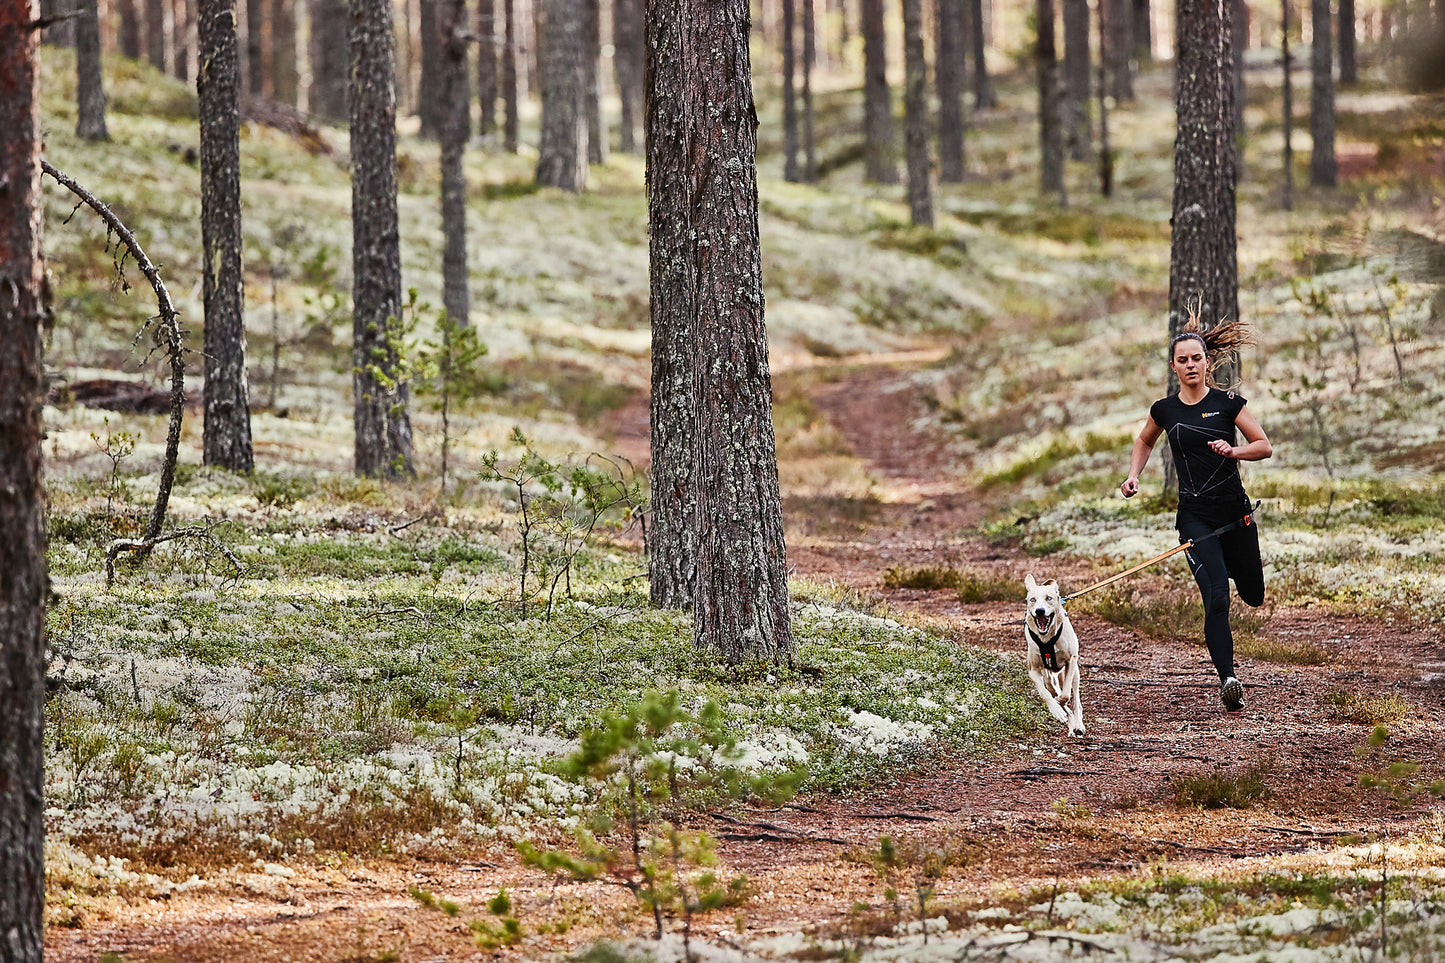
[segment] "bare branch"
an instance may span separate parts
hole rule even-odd
[[[169,539],[159,536],[165,521],[170,493],[174,483],[182,425],[185,397],[185,347],[175,308],[158,270],[145,253],[131,231],[109,207],[81,185],[42,159],[42,170],[77,196],[101,217],[110,231],[116,234],[131,254],[156,293],[160,312],[155,337],[156,344],[164,342],[171,369],[171,406],[166,448],[156,500],[143,540],[117,550],[114,543],[107,551],[107,586],[112,580],[115,553],[119,551],[148,551],[154,545]],[[118,271],[124,257],[116,259]],[[231,557],[238,570],[242,567]],[[156,319],[147,319],[148,325]]]
[[[113,584],[115,563],[121,552],[137,552],[148,553],[155,545],[174,540],[193,538],[207,543],[226,558],[238,576],[244,571],[244,566],[236,557],[212,532],[213,525],[205,525],[173,530],[163,535],[138,539],[119,539],[110,543],[106,550],[104,566],[107,589]]]

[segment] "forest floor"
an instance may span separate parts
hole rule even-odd
[[[1226,878],[1271,870],[1326,871],[1338,846],[1355,839],[1402,838],[1440,821],[1422,802],[1400,804],[1361,788],[1360,776],[1398,758],[1416,761],[1427,779],[1445,768],[1445,642],[1438,628],[1408,628],[1320,609],[1281,608],[1260,631],[1260,637],[1313,642],[1331,655],[1322,666],[1240,660],[1248,706],[1226,715],[1203,647],[1156,641],[1083,614],[1073,616],[1083,647],[1083,697],[1088,735],[1074,740],[1058,729],[987,759],[935,758],[891,782],[849,796],[800,798],[782,807],[696,815],[692,826],[717,836],[722,865],[751,879],[753,899],[695,922],[692,934],[718,946],[747,944],[782,934],[857,934],[887,914],[884,886],[868,857],[884,834],[903,845],[949,853],[952,865],[937,882],[929,913],[1021,906],[1094,880],[1146,880],[1181,871],[1194,878]],[[598,939],[650,935],[653,923],[629,893],[617,886],[555,882],[499,848],[456,861],[318,858],[313,862],[214,869],[184,893],[117,904],[107,917],[48,933],[46,957],[56,963],[87,960],[442,960],[542,958],[580,950]],[[1021,610],[1015,603],[962,604],[956,592],[882,588],[888,568],[971,566],[1021,577],[1027,568],[1076,589],[1099,573],[1084,560],[1027,559],[976,534],[1001,494],[966,490],[900,367],[854,367],[810,387],[814,402],[875,476],[882,496],[865,512],[823,507],[789,518],[789,554],[796,576],[848,585],[901,613],[928,621],[955,640],[1022,656]],[[1176,804],[1172,778],[1222,770],[1233,775],[1258,765],[1267,794],[1251,808],[1209,810]],[[1399,694],[1419,710],[1373,756],[1364,750],[1371,726],[1336,718],[1325,697],[1341,691]],[[466,923],[504,886],[527,936],[516,946],[480,951]],[[645,401],[620,420],[618,447],[645,445]],[[461,905],[456,915],[439,912],[408,893],[412,886]]]

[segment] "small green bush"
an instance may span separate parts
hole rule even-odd
[[[1275,760],[1267,757],[1250,764],[1242,773],[1232,774],[1219,765],[1210,771],[1177,776],[1170,780],[1177,805],[1199,807],[1209,809],[1225,808],[1244,809],[1267,795],[1266,779],[1275,767]]]

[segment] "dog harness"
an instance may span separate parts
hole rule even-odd
[[[1026,624],[1026,630],[1030,639],[1038,648],[1043,663],[1046,669],[1052,672],[1060,671],[1055,646],[1059,636],[1056,634],[1046,641],[1033,630],[1032,626]]]

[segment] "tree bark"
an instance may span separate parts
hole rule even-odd
[[[582,60],[585,106],[588,130],[587,145],[588,163],[599,164],[606,162],[608,143],[608,134],[602,109],[600,83],[601,29],[601,0],[582,0],[582,11],[585,18],[584,25]]]
[[[799,142],[794,79],[796,73],[794,26],[796,18],[794,0],[781,0],[782,113],[783,125],[784,181],[797,182],[799,178],[798,154]]]
[[[864,142],[866,179],[875,183],[892,184],[898,181],[895,153],[892,108],[886,69],[886,42],[883,0],[861,0],[861,31],[863,35],[865,68],[864,89]]]
[[[312,72],[312,80],[308,95],[308,103],[310,111],[329,121],[342,121],[348,118],[348,89],[347,38],[348,6],[346,0],[310,0],[310,57]]]
[[[1055,40],[1055,14],[1052,0],[1036,0],[1036,26],[1037,34],[1036,59],[1039,111],[1040,163],[1040,187],[1043,194],[1056,193],[1062,206],[1067,204],[1064,179],[1064,151],[1060,104],[1061,94]]]
[[[986,53],[988,38],[984,13],[984,0],[966,0],[968,7],[968,26],[973,46],[975,109],[980,110],[990,110],[997,106],[997,99],[993,84],[987,68]]]
[[[191,77],[191,67],[193,60],[193,49],[192,34],[195,22],[195,0],[173,0],[171,7],[172,13],[172,73],[175,78],[182,81],[189,81]]]
[[[536,180],[538,184],[578,192],[585,189],[587,176],[588,134],[585,88],[583,18],[580,9],[583,0],[545,0],[545,18],[540,39],[543,51],[542,62],[545,68],[541,78],[541,130]]]
[[[1338,21],[1339,71],[1339,83],[1346,88],[1358,84],[1358,70],[1356,52],[1356,7],[1355,0],[1339,0]]]
[[[1099,55],[1097,69],[1097,82],[1095,86],[1099,118],[1099,139],[1098,160],[1101,197],[1110,198],[1113,193],[1113,157],[1110,137],[1108,99],[1108,67],[1109,63],[1108,48],[1109,33],[1107,22],[1107,2],[1099,0],[1096,5],[1097,13]]]
[[[932,175],[929,145],[929,133],[927,67],[923,35],[923,19],[922,0],[902,0],[905,71],[905,149],[908,180],[907,191],[911,221],[915,225],[934,226],[934,215],[931,179]]]
[[[963,0],[936,0],[935,15],[935,85],[939,101],[938,130],[939,160],[939,178],[941,182],[958,183],[964,179],[965,169],[964,143],[965,127],[962,98],[963,92]]]
[[[75,22],[73,18],[57,20],[41,31],[41,44],[65,48],[73,47],[75,43],[74,26]],[[42,18],[53,17],[71,12],[72,8],[79,9],[79,4],[72,4],[71,0],[41,0],[40,13]]]
[[[803,180],[810,183],[817,179],[817,166],[812,89],[812,73],[817,60],[816,37],[816,16],[814,0],[803,0],[803,43],[801,79]]]
[[[1107,18],[1109,34],[1108,54],[1111,58],[1109,72],[1111,83],[1111,93],[1117,103],[1125,103],[1134,101],[1132,64],[1134,47],[1133,0],[1099,0],[1107,5]],[[1177,41],[1182,44],[1184,39],[1181,33]]]
[[[1152,62],[1152,20],[1150,0],[1132,0],[1131,21],[1133,30],[1134,42],[1133,46],[1134,56],[1139,63]]]
[[[239,69],[234,0],[201,0],[198,10],[200,148],[205,380],[204,386],[203,463],[244,473],[254,469],[245,356],[239,162]]]
[[[0,237],[0,362],[0,682],[4,721],[0,729],[0,934],[4,934],[0,952],[7,963],[43,963],[44,845],[44,715],[45,617],[48,582],[45,540],[41,409],[45,393],[42,358],[42,203],[39,179],[42,133],[39,112],[37,2],[0,2],[0,131]]]
[[[109,140],[106,118],[106,98],[102,65],[101,42],[97,0],[82,0],[81,8],[84,14],[76,20],[77,118],[76,135],[84,140],[100,141]]]
[[[166,42],[167,38],[166,19],[166,0],[145,0],[144,5],[146,28],[146,47],[148,63],[163,74],[166,70]]]
[[[420,79],[415,98],[416,113],[420,121],[419,136],[425,139],[439,139],[443,107],[441,95],[440,63],[442,58],[438,11],[441,0],[419,0],[419,30],[421,51],[420,62]]]
[[[795,648],[790,621],[764,321],[756,171],[756,116],[752,99],[747,0],[648,0],[649,69],[647,120],[649,213],[652,229],[654,352],[678,360],[681,367],[663,372],[687,387],[665,384],[660,389],[667,403],[653,427],[654,473],[660,456],[684,467],[663,479],[664,490],[680,483],[692,500],[686,524],[697,551],[695,569],[683,558],[658,557],[662,543],[652,542],[654,570],[694,579],[694,645],[718,653],[730,664],[753,660],[791,662]],[[688,452],[658,450],[660,437],[668,444],[689,443]],[[655,520],[654,529],[681,529],[676,519]],[[696,420],[690,432],[668,420]],[[674,511],[673,491],[661,502]],[[658,213],[680,223],[652,219]],[[682,394],[688,406],[674,407]]]
[[[1088,0],[1062,0],[1062,15],[1064,31],[1064,100],[1063,104],[1065,136],[1070,156],[1077,161],[1087,160],[1093,152],[1090,110],[1092,91],[1090,44],[1091,27]]]
[[[469,324],[469,306],[466,225],[466,189],[463,164],[465,146],[469,137],[470,107],[467,55],[468,51],[467,12],[465,0],[440,0],[440,37],[443,55],[441,70],[441,99],[443,111],[441,137],[441,210],[444,238],[443,269],[443,302],[447,315],[461,325]]]
[[[615,0],[613,30],[614,56],[614,68],[621,110],[619,148],[622,153],[639,153],[637,130],[642,121],[642,109],[645,87],[645,56],[642,0]]]
[[[498,40],[496,30],[496,0],[478,0],[477,20],[478,46],[477,78],[479,111],[478,132],[483,137],[490,135],[496,128],[496,106],[498,91],[498,58],[497,54]]]
[[[116,7],[119,18],[119,44],[122,55],[132,59],[140,59],[142,50],[139,7],[136,0],[116,0]]]
[[[353,294],[353,375],[356,472],[361,475],[397,478],[413,476],[411,427],[407,410],[409,390],[400,373],[399,342],[401,334],[401,272],[397,207],[394,38],[391,0],[351,0],[349,7],[350,76],[349,91],[352,152]]]
[[[505,15],[505,33],[501,63],[501,89],[504,107],[504,149],[510,153],[517,153],[519,146],[519,110],[518,59],[517,52],[518,32],[516,28],[516,0],[503,0]]]
[[[271,0],[269,9],[271,29],[270,39],[272,96],[278,101],[292,107],[297,106],[299,101],[299,68],[297,60],[297,26],[295,0]]]
[[[1311,15],[1313,31],[1311,58],[1311,105],[1310,126],[1312,142],[1310,166],[1310,186],[1331,188],[1337,186],[1337,166],[1335,152],[1335,110],[1333,77],[1331,21],[1329,0],[1311,0]]]
[[[1239,317],[1235,211],[1236,189],[1234,134],[1232,31],[1233,0],[1178,0],[1178,38],[1175,89],[1177,128],[1175,145],[1169,301],[1169,329],[1171,337],[1181,331],[1192,311],[1197,311],[1206,327]],[[1177,380],[1170,380],[1171,391],[1177,388]]]
[[[267,96],[264,48],[265,0],[239,0],[244,3],[246,32],[245,53],[245,90],[251,96],[259,98]]]
[[[1291,10],[1289,0],[1281,0],[1282,25],[1281,30],[1282,91],[1283,183],[1282,205],[1285,210],[1293,210],[1294,181],[1293,170],[1294,162],[1292,140],[1293,114],[1293,86],[1292,82],[1293,62],[1291,47]]]

